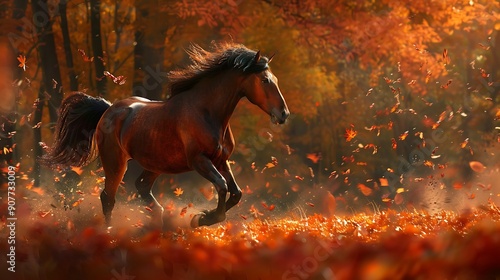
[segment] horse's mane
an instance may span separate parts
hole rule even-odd
[[[171,97],[190,89],[203,78],[221,71],[232,68],[241,70],[244,73],[255,73],[267,70],[269,59],[263,56],[256,64],[254,60],[257,52],[246,48],[244,45],[232,43],[213,43],[211,51],[204,49],[198,45],[192,44],[186,51],[191,61],[191,64],[182,69],[170,71],[168,75],[170,82],[169,86]]]

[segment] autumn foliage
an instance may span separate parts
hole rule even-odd
[[[154,1],[50,1],[0,0],[0,169],[0,253],[5,251],[7,193],[6,166],[16,166],[16,198],[20,221],[18,229],[18,279],[67,279],[76,275],[82,279],[147,279],[478,279],[499,277],[500,233],[500,170],[498,148],[500,144],[500,3],[487,0],[399,1],[385,0],[363,1],[212,0]],[[104,229],[98,197],[105,179],[98,162],[86,168],[54,171],[41,167],[35,159],[50,147],[58,103],[68,93],[75,90],[114,101],[135,95],[153,99],[169,99],[167,72],[187,63],[186,49],[192,42],[208,49],[212,41],[235,41],[269,56],[276,53],[270,65],[292,114],[286,126],[274,127],[259,109],[243,101],[230,120],[237,142],[231,163],[244,198],[222,225],[192,230],[184,223],[206,205],[215,206],[216,196],[210,184],[192,175],[160,177],[154,188],[171,224],[164,234],[151,230],[148,225],[150,208],[141,204],[134,186],[138,168],[132,162],[118,192],[119,222],[111,229]],[[1,279],[6,271],[3,260],[0,264]]]

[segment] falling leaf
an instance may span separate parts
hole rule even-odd
[[[104,76],[108,77],[112,79],[113,83],[120,85],[122,85],[126,83],[126,77],[119,75],[121,76],[115,76],[108,71],[104,71]]]
[[[397,143],[395,139],[393,138],[392,137],[391,142],[392,149],[396,150],[397,148]]]
[[[453,188],[456,189],[456,190],[461,189],[463,188],[463,184],[459,182],[455,182],[454,184],[453,182]]]
[[[17,61],[18,60],[20,64],[17,66],[23,69],[23,71],[26,71],[27,66],[26,65],[26,60],[27,60],[25,56],[24,55],[20,55],[17,57]]]
[[[447,89],[452,82],[452,79],[449,79],[445,85],[441,85],[441,88],[446,89]]]
[[[401,140],[405,140],[407,137],[409,133],[409,131],[405,131],[404,133],[399,136],[400,141]]]
[[[296,174],[295,179],[296,179],[300,181],[303,181],[304,179],[304,178],[297,175]]]
[[[88,57],[85,52],[84,50],[80,49],[78,49],[78,51],[82,57],[85,62],[93,62],[94,58],[95,57]]]
[[[360,182],[357,186],[359,190],[360,190],[363,195],[368,196],[372,194],[373,190],[365,185],[361,183]]]
[[[379,178],[380,186],[385,187],[389,186],[388,179],[384,178]]]
[[[482,173],[486,168],[481,162],[477,161],[470,161],[469,164],[471,169],[476,172],[478,173]]]
[[[314,163],[316,164],[317,163],[321,160],[321,153],[309,153],[305,156]]]
[[[314,204],[310,202],[306,202],[305,204],[311,207],[315,207],[315,205]]]
[[[404,199],[403,195],[401,194],[403,193],[397,193],[394,198],[394,203],[398,205],[401,205],[399,204],[403,203]]]
[[[39,122],[34,126],[31,128],[36,129],[37,129],[41,127],[42,123],[43,122]]]
[[[345,138],[347,142],[349,142],[355,138],[357,134],[357,131],[353,130],[355,129],[347,128],[345,134],[344,133],[344,138]]]
[[[182,188],[175,188],[174,193],[177,197],[178,197],[184,193],[182,192],[184,192]]]
[[[72,204],[72,207],[76,207],[84,200],[83,196],[82,198],[80,198],[75,202]]]
[[[182,208],[180,214],[181,217],[184,217],[187,212],[187,208],[189,207],[185,206],[187,207]]]
[[[460,145],[460,146],[462,149],[466,147],[469,141],[469,138],[466,138]]]

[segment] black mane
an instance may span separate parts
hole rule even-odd
[[[244,73],[257,73],[268,69],[269,58],[265,57],[261,57],[259,61],[255,64],[256,51],[251,50],[240,44],[228,43],[223,44],[213,44],[213,51],[206,50],[197,45],[193,45],[186,51],[192,63],[184,68],[169,72],[168,76],[170,80],[170,95],[173,96],[188,90],[194,86],[201,79],[209,75],[232,68],[241,70]]]

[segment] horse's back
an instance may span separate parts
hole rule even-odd
[[[175,107],[169,106],[165,106],[165,102],[153,101],[140,97],[131,97],[117,102],[110,108],[111,123],[116,126],[117,132],[114,136],[114,140],[128,158],[132,158],[136,160],[146,169],[160,173],[178,173],[190,170],[188,166],[185,154],[185,149],[179,131],[179,122]],[[115,113],[111,113],[114,109]]]

